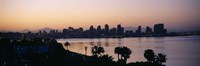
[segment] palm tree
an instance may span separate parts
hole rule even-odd
[[[92,48],[92,53],[93,55],[97,55],[97,48],[99,47],[95,46],[93,47]]]
[[[155,62],[156,56],[153,50],[149,49],[147,49],[146,51],[145,49],[144,56],[147,60],[148,62],[153,63]]]
[[[161,53],[159,53],[157,57],[157,60],[156,60],[158,64],[162,64],[162,63],[166,62],[167,58],[165,57],[167,56]]]
[[[92,53],[94,56],[101,55],[101,53],[104,53],[105,51],[103,47],[98,46],[94,46],[93,48],[92,46]]]
[[[122,49],[122,55],[121,55],[124,59],[125,63],[129,57],[130,59],[130,56],[132,52],[128,47],[123,46]]]
[[[105,51],[103,47],[99,46],[98,49],[98,53],[100,56],[102,52],[103,54]]]
[[[64,45],[67,47],[67,51],[68,50],[68,46],[71,44],[68,42],[67,41]]]
[[[87,48],[89,47],[84,47],[85,49],[85,55],[87,55]]]
[[[118,54],[118,62],[122,63],[120,62],[125,63],[126,63],[127,59],[130,58],[130,55],[132,52],[130,49],[124,46],[120,47],[116,47],[115,50],[115,54]],[[119,54],[121,57],[122,58],[119,58]]]
[[[118,55],[118,61],[119,59],[119,55],[122,53],[120,52],[121,50],[120,51],[121,47],[116,47],[114,51],[116,52],[114,53]]]

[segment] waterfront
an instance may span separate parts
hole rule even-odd
[[[88,47],[87,51],[87,55],[91,55],[91,47],[96,46],[94,45],[99,45],[103,47],[104,47],[106,55],[107,54],[112,55],[115,59],[116,61],[118,55],[114,54],[114,48],[118,46],[126,46],[132,50],[132,52],[131,56],[128,60],[128,62],[142,61],[146,61],[146,60],[143,55],[145,49],[152,49],[156,52],[154,53],[163,53],[167,55],[167,59],[166,66],[175,66],[173,65],[182,66],[190,66],[188,65],[194,66],[198,66],[198,62],[200,61],[200,49],[199,51],[200,45],[200,36],[178,36],[176,37],[143,37],[125,38],[104,38],[86,39],[82,38],[76,39],[57,39],[58,42],[62,43],[66,42],[66,41],[70,43],[69,50],[80,53],[85,54],[85,47]]]

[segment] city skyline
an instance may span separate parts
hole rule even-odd
[[[0,0],[0,30],[16,31],[20,31],[26,29],[33,30],[31,31],[36,30],[47,27],[54,29],[58,29],[61,30],[64,28],[71,27],[69,26],[76,28],[83,27],[84,29],[88,29],[91,25],[96,26],[100,25],[102,26],[106,24],[110,25],[110,27],[114,27],[119,24],[121,23],[124,27],[136,27],[140,25],[145,28],[147,26],[153,27],[153,24],[160,23],[164,23],[166,28],[167,29],[177,31],[196,31],[200,30],[198,28],[200,24],[200,21],[198,17],[200,17],[198,14],[200,12],[199,5],[200,1],[196,0],[153,0],[149,1],[145,0],[86,0],[82,1],[78,0]]]
[[[82,27],[78,28],[75,28],[71,27],[65,28],[61,31],[54,29],[48,29],[48,28],[44,30],[40,30],[37,32],[28,31],[20,34],[21,33],[16,32],[16,33],[9,32],[1,33],[3,35],[0,35],[5,37],[14,36],[18,36],[16,37],[20,38],[26,36],[28,38],[38,37],[43,37],[60,38],[116,38],[133,37],[153,37],[170,36],[187,35],[189,35],[189,33],[183,33],[182,34],[177,32],[169,32],[168,34],[167,29],[166,30],[163,23],[157,23],[159,24],[154,24],[154,27],[152,28],[148,26],[146,27],[145,31],[142,31],[142,27],[140,26],[135,30],[125,30],[123,26],[120,24],[119,24],[115,27],[111,27],[107,24],[101,27],[100,25],[95,28],[95,26],[91,25],[89,29],[84,30]],[[194,33],[190,33],[191,34],[196,34]],[[21,34],[21,37],[20,36]]]
[[[107,30],[112,30],[113,28],[117,29],[121,29],[118,27],[123,27],[124,29],[122,30],[127,31],[131,31],[129,30],[134,31],[136,31],[138,28],[138,26],[142,27],[141,28],[141,32],[145,32],[146,28],[146,27],[151,28],[152,28],[156,25],[155,24],[151,24],[154,26],[141,26],[141,25],[135,26],[131,26],[127,27],[122,25],[123,24],[118,24],[114,26],[110,26],[109,24],[103,24],[105,25],[96,25],[98,26],[91,25],[87,27],[89,28],[78,27],[68,26],[64,28],[58,29],[47,27],[42,28],[34,30],[26,29],[25,29],[18,31],[1,31],[4,32],[19,32],[23,33],[32,32],[36,33],[35,32],[43,31],[47,31],[48,32],[52,30],[59,30],[57,31],[61,32],[65,29],[72,29],[70,28],[75,29],[80,29],[80,28],[84,30],[84,31],[89,30],[92,28],[93,29],[105,29],[106,27],[105,26],[107,25]],[[155,23],[158,24],[164,24],[162,23]]]

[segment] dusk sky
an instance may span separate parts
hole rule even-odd
[[[4,30],[19,31],[25,29],[35,30],[47,27],[55,29],[61,29],[66,28],[70,26],[77,28],[79,27],[83,27],[84,29],[88,29],[90,25],[96,26],[95,27],[100,24],[103,28],[105,24],[109,24],[111,28],[116,26],[116,25],[121,23],[124,27],[138,27],[136,26],[140,25],[143,27],[150,26],[151,28],[154,24],[159,23],[164,23],[166,28],[168,29],[180,31],[184,30],[188,31],[193,30],[199,30],[200,24],[200,0],[0,0],[0,30]]]

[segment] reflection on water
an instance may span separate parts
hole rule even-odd
[[[109,47],[109,39],[107,37],[105,40],[105,46],[108,47]]]
[[[164,37],[156,37],[158,38],[154,38],[155,43],[164,43],[165,41],[164,42]]]
[[[91,47],[95,46],[96,45],[102,46],[107,51],[104,53],[111,55],[115,58],[116,61],[118,55],[114,54],[114,48],[118,46],[125,46],[131,49],[133,53],[131,55],[130,59],[128,59],[128,62],[142,61],[146,61],[146,60],[143,55],[144,54],[144,50],[148,49],[152,49],[156,52],[154,53],[163,53],[167,55],[167,61],[166,65],[168,66],[172,66],[176,65],[177,66],[186,66],[190,65],[193,66],[197,66],[197,64],[200,60],[200,53],[199,55],[200,49],[199,51],[200,45],[200,37],[198,36],[187,36],[183,37],[153,37],[155,38],[150,37],[126,38],[114,38],[88,39],[58,39],[58,42],[63,43],[65,43],[67,40],[71,45],[69,46],[69,50],[80,53],[84,54],[87,53],[87,55],[91,55]],[[86,49],[85,51],[85,47],[88,47],[87,51]]]
[[[122,44],[122,42],[123,42],[121,38],[118,38],[117,41],[116,45],[117,44]]]
[[[101,39],[98,39],[98,43],[97,41],[98,46],[101,46]]]

